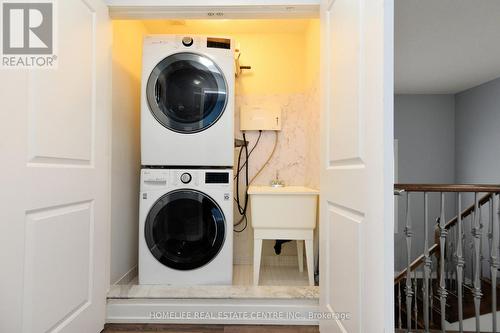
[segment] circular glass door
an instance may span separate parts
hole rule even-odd
[[[165,127],[178,133],[195,133],[206,129],[215,123],[223,113],[227,103],[227,85],[221,70],[211,59],[202,55],[184,52],[171,55],[159,62],[150,75],[146,89],[146,96],[151,111],[155,118]]]
[[[167,267],[180,270],[188,270],[202,267],[216,257],[223,245],[225,237],[225,219],[222,211],[215,201],[205,194],[194,190],[176,190],[166,194],[156,201],[149,212],[145,225],[145,239],[149,249],[155,258]]]

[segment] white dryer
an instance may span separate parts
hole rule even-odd
[[[196,285],[228,285],[232,284],[233,236],[232,170],[214,169],[142,169],[141,176],[139,247],[139,284]]]
[[[231,39],[200,36],[145,36],[143,48],[142,86],[141,101],[141,160],[143,166],[158,166],[162,165],[179,166],[224,166],[229,167],[233,166],[234,124],[234,47]]]

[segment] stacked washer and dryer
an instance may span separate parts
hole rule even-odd
[[[234,111],[234,48],[230,39],[198,36],[149,36],[144,39],[141,105],[141,180],[139,238],[139,284],[195,285],[206,284],[232,284],[233,230],[233,211]]]

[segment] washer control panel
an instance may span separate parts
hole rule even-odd
[[[146,183],[161,183],[166,184],[169,176],[169,174],[168,170],[143,170],[142,173],[142,181]]]
[[[143,168],[141,171],[141,191],[157,190],[165,188],[196,188],[205,186],[214,187],[232,188],[233,180],[232,170],[204,169],[176,169],[154,168]]]

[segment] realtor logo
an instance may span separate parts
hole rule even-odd
[[[53,68],[57,58],[54,54],[54,3],[51,1],[21,2],[13,0],[4,0],[2,3],[2,68],[8,67]]]

